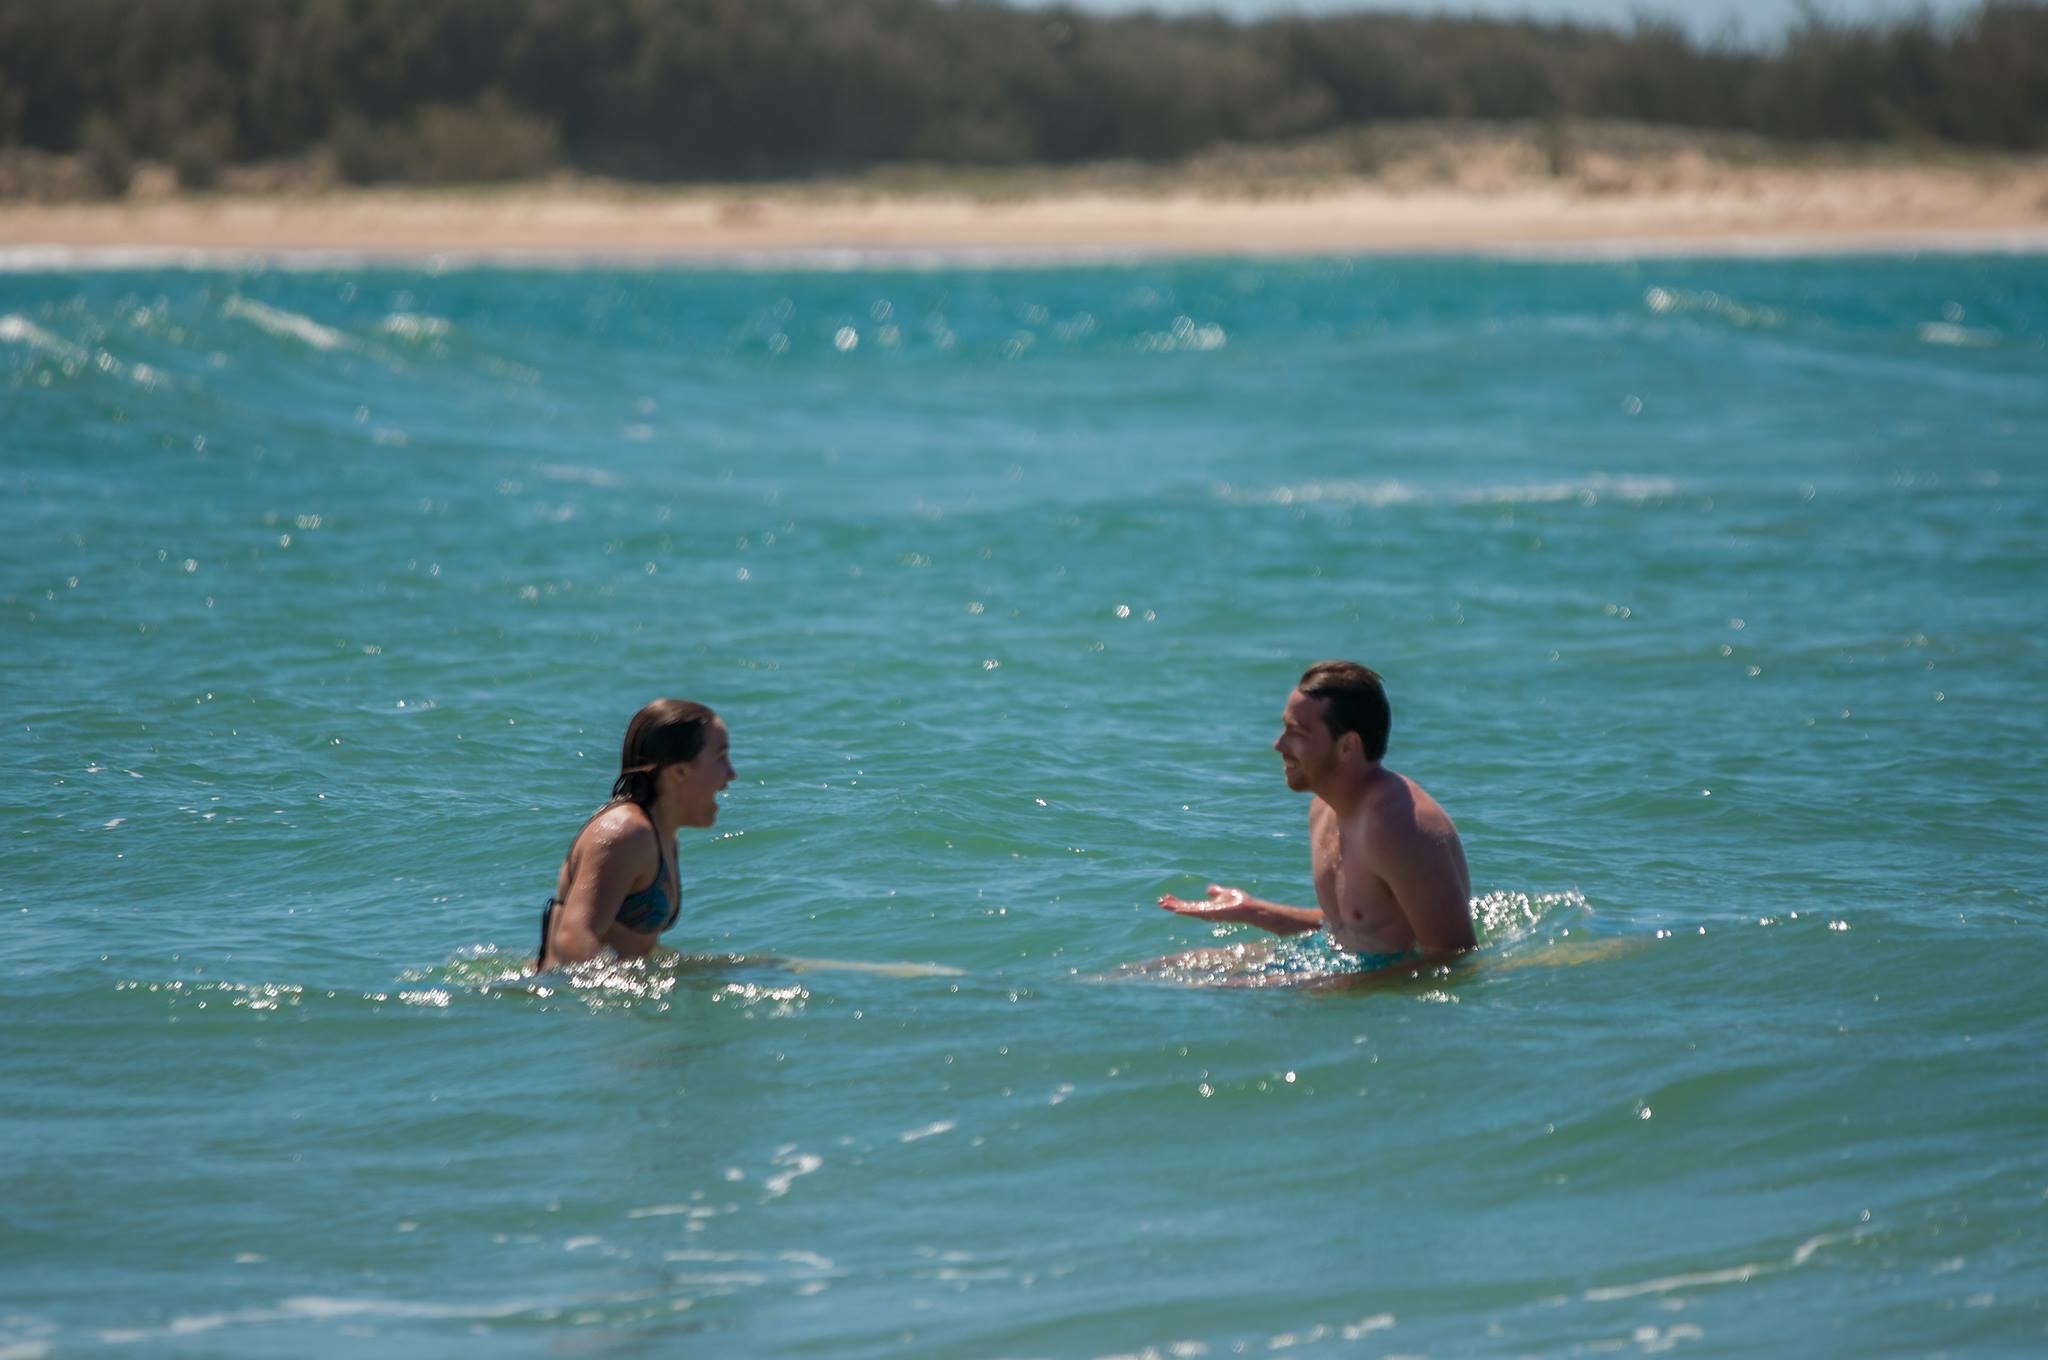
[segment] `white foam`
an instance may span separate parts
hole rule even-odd
[[[1718,316],[1738,326],[1782,326],[1789,318],[1783,310],[1767,306],[1746,304],[1713,290],[1695,291],[1652,286],[1645,291],[1644,303],[1654,313],[1665,314],[1702,312]]]
[[[423,314],[395,313],[385,318],[380,327],[383,332],[405,340],[416,341],[445,337],[453,327],[446,319]]]
[[[1679,1323],[1661,1331],[1653,1326],[1638,1327],[1632,1334],[1631,1338],[1645,1354],[1656,1354],[1675,1349],[1680,1342],[1704,1340],[1703,1329],[1688,1323]]]
[[[1950,347],[1985,348],[1996,346],[2001,340],[2001,334],[1994,330],[1971,328],[1947,322],[1928,322],[1918,328],[1918,338],[1925,343]]]
[[[1506,484],[1464,493],[1460,498],[1466,503],[1509,504],[1553,503],[1576,500],[1592,505],[1601,497],[1632,501],[1667,498],[1679,493],[1678,481],[1668,478],[1631,476],[1611,477],[1603,474],[1586,478],[1527,484]]]
[[[1363,481],[1336,480],[1315,482],[1262,489],[1238,488],[1225,483],[1217,488],[1218,497],[1232,503],[1289,506],[1299,504],[1363,505],[1374,508],[1413,503],[1425,499],[1425,493],[1414,485],[1393,480]]]
[[[780,1173],[763,1179],[764,1199],[778,1198],[787,1194],[793,1181],[801,1176],[813,1173],[823,1166],[823,1159],[813,1154],[791,1154],[787,1156],[778,1156],[776,1164],[784,1168]]]
[[[1270,1351],[1282,1351],[1305,1345],[1317,1345],[1328,1336],[1328,1329],[1319,1324],[1304,1332],[1278,1334],[1268,1340],[1266,1348]]]
[[[223,315],[245,319],[268,333],[298,340],[320,350],[352,349],[353,344],[347,336],[310,318],[238,296],[229,299],[223,308]]]
[[[1676,1275],[1625,1285],[1601,1287],[1586,1290],[1582,1298],[1592,1302],[1614,1301],[1696,1287],[1745,1283],[1764,1271],[1762,1266],[1747,1264],[1727,1269]]]
[[[543,1306],[537,1301],[523,1300],[492,1304],[457,1305],[378,1299],[350,1299],[321,1296],[297,1296],[284,1299],[274,1308],[255,1308],[219,1313],[177,1316],[156,1329],[106,1329],[97,1334],[103,1344],[125,1344],[161,1338],[192,1336],[230,1326],[261,1325],[299,1321],[327,1321],[365,1316],[433,1320],[487,1320],[515,1316]]]
[[[539,475],[553,480],[584,484],[599,488],[613,487],[620,484],[620,480],[615,474],[603,469],[561,464],[540,465],[536,470]]]
[[[484,1320],[518,1315],[541,1306],[536,1300],[517,1300],[492,1304],[458,1305],[375,1299],[348,1299],[319,1296],[297,1296],[283,1300],[279,1308],[282,1316],[323,1320],[345,1317],[364,1316],[444,1320]]]
[[[777,1253],[776,1260],[820,1271],[829,1271],[835,1269],[835,1263],[830,1259],[818,1254],[802,1250],[785,1250]]]
[[[84,364],[90,360],[88,351],[45,330],[18,314],[0,315],[0,340],[20,344],[55,355],[69,363]]]
[[[857,973],[900,979],[954,977],[965,975],[963,970],[945,965],[910,962],[874,962],[789,956],[781,960],[782,966],[790,972],[803,973],[824,971]]]
[[[1359,506],[1375,509],[1414,504],[1519,505],[1579,502],[1590,505],[1605,497],[1630,502],[1669,498],[1679,493],[1681,484],[1673,478],[1598,474],[1582,478],[1433,489],[1394,479],[1321,481],[1265,488],[1246,488],[1223,482],[1214,489],[1218,498],[1233,504],[1282,506],[1309,505]]]
[[[1346,1325],[1342,1329],[1342,1338],[1348,1341],[1361,1339],[1375,1331],[1387,1329],[1393,1327],[1397,1321],[1392,1313],[1381,1313],[1362,1319],[1358,1323]]]
[[[1792,1266],[1796,1267],[1804,1265],[1813,1254],[1823,1248],[1839,1242],[1856,1240],[1858,1233],[1852,1232],[1818,1235],[1801,1244],[1795,1251],[1791,1259]]]
[[[940,1135],[952,1131],[956,1126],[956,1121],[942,1120],[919,1128],[907,1131],[899,1135],[899,1142],[909,1143]]]

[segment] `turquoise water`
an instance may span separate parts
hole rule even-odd
[[[1440,259],[844,270],[140,269],[0,274],[0,694],[0,1139],[0,1355],[565,1354],[916,1356],[2038,1354],[2045,1342],[2048,787],[2048,259],[2025,256],[1563,263]],[[1452,973],[1334,992],[1104,980],[1121,963],[1252,936],[1164,915],[1152,899],[1219,881],[1306,901],[1303,809],[1267,749],[1294,676],[1332,654],[1381,668],[1396,708],[1390,763],[1424,782],[1462,826],[1486,944]],[[608,787],[625,718],[661,693],[709,701],[728,719],[739,774],[715,831],[683,834],[680,957],[534,984],[518,976],[562,850]],[[936,965],[908,975],[789,965],[790,958]]]

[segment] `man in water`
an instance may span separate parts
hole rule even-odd
[[[1282,731],[1275,743],[1289,788],[1312,794],[1307,821],[1317,909],[1288,906],[1250,897],[1240,889],[1212,884],[1201,902],[1162,895],[1157,904],[1168,911],[1205,920],[1253,925],[1284,936],[1324,930],[1329,941],[1374,968],[1416,956],[1443,955],[1474,947],[1468,871],[1456,828],[1444,810],[1415,782],[1381,764],[1392,722],[1381,677],[1369,668],[1349,661],[1323,661],[1307,669],[1284,706]]]

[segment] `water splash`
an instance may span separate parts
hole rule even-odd
[[[1145,978],[1184,986],[1250,988],[1285,987],[1323,988],[1354,983],[1406,982],[1418,978],[1443,979],[1476,963],[1509,958],[1534,946],[1544,947],[1587,927],[1594,913],[1578,890],[1536,893],[1496,890],[1473,898],[1470,903],[1478,944],[1476,952],[1454,963],[1425,963],[1411,956],[1365,956],[1338,947],[1320,933],[1277,939],[1242,940],[1113,969],[1106,978]],[[1430,993],[1424,1000],[1454,1000],[1448,993]]]
[[[1549,929],[1590,923],[1594,913],[1582,894],[1576,890],[1535,893],[1507,890],[1495,890],[1474,897],[1470,902],[1475,929],[1481,948],[1508,949]]]

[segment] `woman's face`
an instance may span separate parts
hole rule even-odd
[[[664,766],[660,772],[661,794],[677,811],[679,825],[703,828],[714,825],[718,810],[717,795],[737,776],[729,760],[729,733],[721,720],[713,719],[704,745],[692,760]]]

